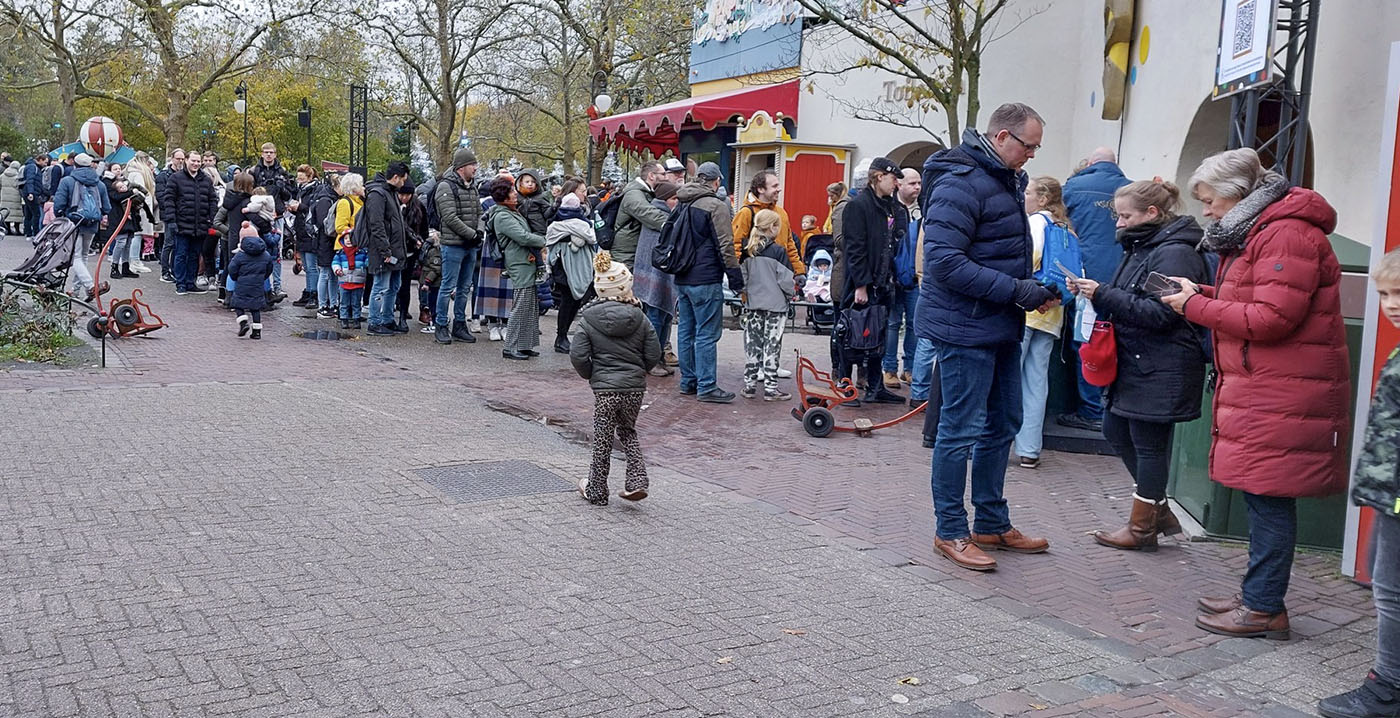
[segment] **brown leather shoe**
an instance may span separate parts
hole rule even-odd
[[[1157,519],[1156,524],[1157,532],[1168,536],[1180,534],[1183,532],[1182,526],[1169,507],[1167,500],[1163,500],[1157,503]]]
[[[1139,550],[1147,552],[1155,552],[1158,547],[1157,539],[1159,515],[1159,504],[1155,501],[1142,498],[1135,493],[1128,525],[1113,532],[1095,531],[1093,535],[1098,544],[1124,550]]]
[[[996,560],[984,553],[977,545],[967,538],[962,538],[947,540],[936,538],[934,544],[935,548],[945,557],[961,567],[978,571],[988,571],[996,568]]]
[[[1215,597],[1200,597],[1197,604],[1199,610],[1209,613],[1216,614],[1228,613],[1233,611],[1242,606],[1242,597],[1239,593],[1227,598]]]
[[[1195,623],[1199,628],[1215,634],[1244,638],[1261,637],[1274,640],[1288,640],[1290,636],[1289,622],[1286,610],[1275,614],[1270,614],[1251,610],[1247,606],[1241,605],[1232,612],[1198,616]]]
[[[981,549],[998,550],[1006,550],[1021,553],[1038,553],[1046,551],[1049,547],[1049,543],[1047,539],[1036,537],[1027,537],[1014,527],[1002,534],[984,534],[972,533],[972,539]]]

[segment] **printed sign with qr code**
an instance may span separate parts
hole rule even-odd
[[[1239,58],[1253,51],[1254,47],[1254,29],[1258,0],[1239,0],[1236,9],[1235,25],[1233,37],[1233,58]]]

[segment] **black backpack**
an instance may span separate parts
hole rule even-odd
[[[706,238],[710,238],[710,246],[714,246],[712,222],[709,213],[695,207],[690,203],[677,205],[664,224],[652,255],[653,267],[662,272],[675,275],[688,271],[694,264],[699,250],[704,247]]]
[[[614,191],[614,193],[604,200],[596,207],[593,220],[595,235],[601,249],[612,250],[615,234],[615,227],[618,213],[622,203],[623,191]]]
[[[460,202],[459,192],[460,190],[456,183],[447,179],[445,174],[434,187],[432,192],[424,193],[426,194],[424,202],[426,207],[427,221],[430,229],[441,229],[440,224],[440,215],[436,206],[436,199],[437,187],[444,183],[450,183],[453,194],[454,201]]]

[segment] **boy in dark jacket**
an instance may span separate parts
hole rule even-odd
[[[1372,536],[1374,546],[1372,585],[1378,624],[1376,660],[1362,685],[1352,691],[1323,699],[1319,704],[1319,714],[1329,718],[1400,716],[1400,346],[1391,351],[1378,379],[1370,407],[1362,452],[1357,464],[1351,496],[1356,504],[1374,509],[1377,515]],[[1373,274],[1379,296],[1381,313],[1394,325],[1400,328],[1400,249],[1385,254]]]
[[[610,472],[613,434],[619,438],[626,455],[626,484],[619,497],[632,501],[640,501],[648,495],[649,482],[635,426],[646,387],[647,372],[661,361],[661,349],[655,331],[632,292],[632,275],[623,264],[613,261],[609,252],[603,251],[594,260],[594,287],[598,297],[580,312],[570,348],[570,359],[577,372],[589,381],[595,393],[595,438],[590,476],[578,482],[579,493],[593,505],[608,504],[608,476]]]
[[[244,221],[239,232],[240,250],[233,256],[228,269],[228,277],[233,283],[233,292],[228,305],[237,311],[238,333],[240,337],[248,334],[250,327],[249,319],[251,314],[251,339],[261,339],[261,312],[266,302],[264,284],[272,274],[274,261],[265,242],[251,222]]]

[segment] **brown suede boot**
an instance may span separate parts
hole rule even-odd
[[[1139,550],[1153,553],[1158,547],[1157,538],[1159,514],[1159,504],[1135,494],[1128,525],[1113,532],[1098,531],[1094,532],[1094,538],[1099,544],[1124,550]]]
[[[1261,637],[1273,640],[1288,640],[1290,636],[1290,626],[1286,610],[1273,614],[1255,611],[1244,605],[1240,606],[1229,613],[1199,615],[1195,622],[1198,627],[1212,633],[1234,637],[1248,638]]]
[[[1180,534],[1184,531],[1181,525],[1169,507],[1166,499],[1157,503],[1156,530],[1160,533],[1168,536]]]

